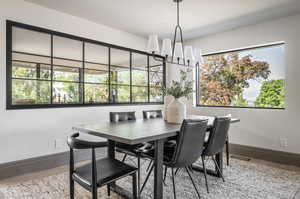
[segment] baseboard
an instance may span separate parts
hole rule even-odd
[[[29,173],[36,172],[44,170],[62,166],[67,165],[69,161],[69,152],[68,151],[49,155],[22,160],[1,164],[0,165],[0,179],[3,179],[16,176],[23,175]],[[91,151],[89,150],[80,150],[75,152],[75,161],[77,162],[86,160],[91,159]],[[97,156],[102,156],[100,155],[104,154],[104,149],[99,148],[101,149],[97,149]]]
[[[300,167],[300,154],[291,153],[266,149],[248,146],[235,144],[230,144],[230,153],[232,154],[244,156],[259,159],[265,160],[282,164],[291,165],[297,166]]]

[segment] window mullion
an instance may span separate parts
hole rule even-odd
[[[111,49],[109,46],[108,51],[108,103],[111,103],[112,99],[111,98],[111,74],[112,76],[111,71]]]
[[[148,54],[147,56],[147,73],[148,71],[147,75],[148,83],[147,81],[148,85],[148,104],[150,101],[150,66],[149,61],[150,63],[149,56]]]
[[[50,63],[51,67],[50,71],[51,69],[51,73],[50,77],[51,75],[51,79],[50,83],[51,81],[50,94],[50,104],[53,104],[53,34],[51,34],[51,45],[50,60],[51,58]]]
[[[82,45],[82,68],[79,69],[79,95],[81,98],[82,105],[83,104],[85,104],[85,78],[84,80],[85,72],[85,43],[83,40]]]
[[[132,53],[130,50],[130,64],[129,62],[130,66],[130,103],[132,103]]]

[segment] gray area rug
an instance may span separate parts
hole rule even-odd
[[[229,167],[225,166],[224,170],[224,174],[226,182],[224,183],[221,179],[210,176],[208,178],[210,189],[210,194],[206,193],[204,177],[202,173],[194,172],[194,178],[201,194],[202,198],[209,199],[279,199],[293,199],[300,186],[300,174],[299,169],[288,169],[283,167],[275,166],[271,164],[264,164],[254,161],[245,161],[236,159],[232,159]],[[0,184],[0,198],[11,199],[65,199],[69,198],[68,189],[68,173],[64,172],[56,175],[15,183],[4,183]],[[177,198],[188,199],[195,199],[197,196],[186,172],[182,170],[176,177]],[[153,179],[152,175],[143,193],[143,198],[153,198]],[[166,182],[167,186],[164,186],[164,198],[173,198],[171,179],[168,175]],[[76,198],[81,199],[87,199],[91,198],[91,194],[77,185],[76,188]],[[117,199],[122,198],[113,193],[111,197],[107,197],[106,188],[101,188],[99,191],[99,198],[103,198]],[[121,186],[131,191],[131,178],[127,178],[116,182]],[[148,166],[148,161],[143,162],[143,171]],[[134,164],[134,160],[128,160],[127,163]],[[144,171],[142,178],[143,180],[146,174]],[[213,165],[208,162],[208,164]]]

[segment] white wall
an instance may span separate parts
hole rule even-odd
[[[55,153],[67,150],[67,148],[55,149],[54,144],[54,139],[65,139],[67,135],[71,133],[71,126],[82,123],[93,123],[101,121],[108,121],[108,113],[111,111],[120,111],[133,110],[137,111],[138,117],[141,117],[141,111],[145,109],[153,109],[160,108],[160,106],[117,106],[95,107],[73,108],[38,109],[34,110],[6,110],[6,87],[5,83],[6,73],[6,25],[5,20],[8,19],[24,23],[42,27],[71,34],[128,47],[143,50],[145,49],[146,40],[131,34],[105,26],[101,26],[89,21],[49,9],[19,0],[0,0],[0,97],[0,159],[0,163],[8,162],[23,159],[49,154]]]
[[[286,70],[286,110],[249,109],[229,108],[196,108],[190,104],[189,109],[190,112],[204,115],[222,115],[230,113],[234,116],[241,119],[241,123],[232,125],[230,135],[230,142],[238,144],[277,150],[300,154],[300,146],[299,142],[300,138],[300,86],[300,63],[299,59],[300,55],[300,28],[299,23],[300,19],[300,15],[296,15],[242,28],[237,29],[230,31],[204,37],[189,41],[191,45],[203,48],[205,53],[238,48],[281,41],[286,41],[286,60],[285,64]],[[284,148],[280,147],[280,138],[288,138],[288,147]]]

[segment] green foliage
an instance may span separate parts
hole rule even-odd
[[[167,87],[165,91],[165,94],[173,96],[174,98],[178,98],[183,97],[190,98],[191,93],[193,93],[193,81],[186,80],[188,79],[188,73],[192,71],[191,70],[183,71],[185,70],[180,70],[180,81],[175,81],[173,80],[170,87]]]
[[[216,106],[227,106],[231,105],[244,106],[249,106],[242,96],[244,89],[249,87],[249,80],[253,80],[257,81],[262,80],[266,80],[269,76],[271,72],[269,69],[269,63],[262,61],[254,61],[251,55],[240,57],[238,52],[231,53],[212,55],[206,57],[206,61],[202,67],[203,71],[200,72],[200,83],[199,81],[201,95],[200,98],[200,104]]]
[[[243,107],[249,106],[248,105],[248,104],[247,100],[243,98],[243,94],[242,93],[235,98],[237,99],[234,99],[234,106]]]
[[[255,106],[262,107],[285,108],[284,107],[285,98],[284,85],[284,80],[282,79],[277,79],[279,80],[275,80],[267,81],[262,84],[259,96],[257,97],[255,102]]]

